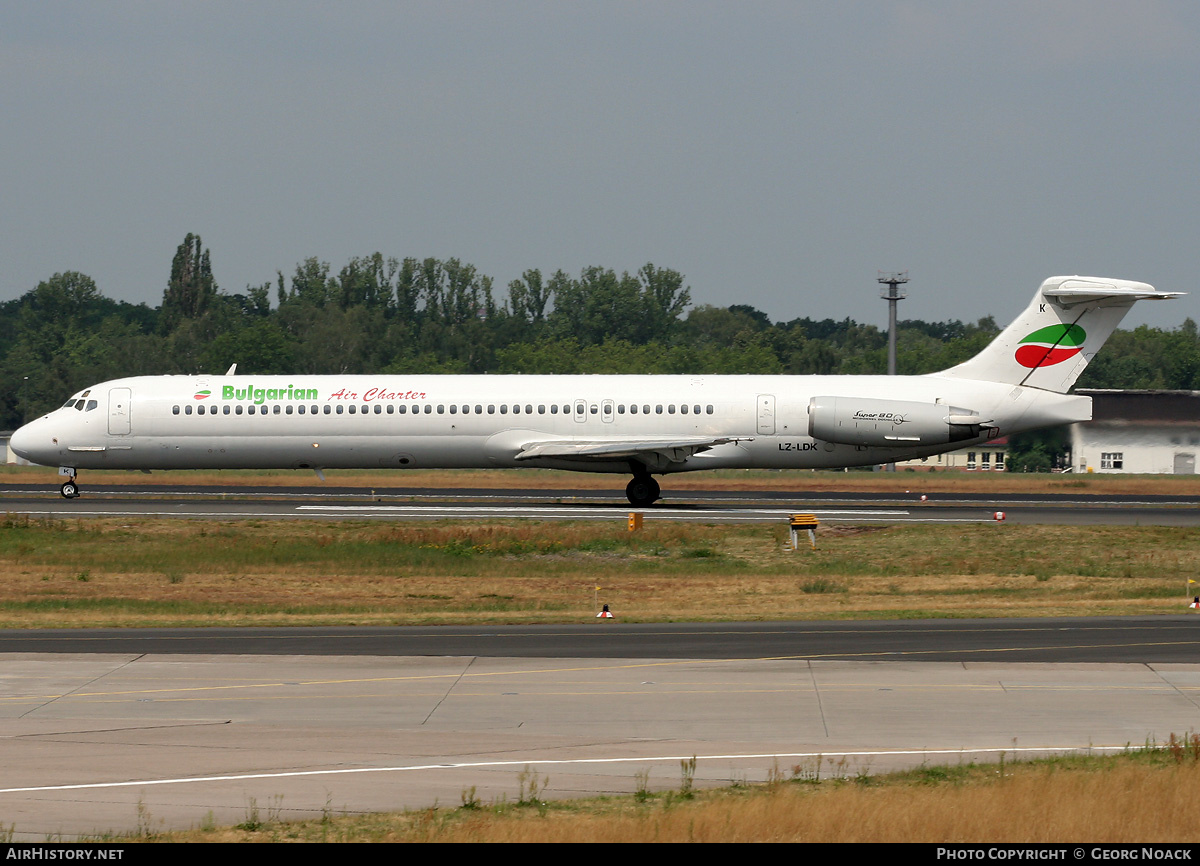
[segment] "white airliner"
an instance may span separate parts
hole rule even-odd
[[[1066,393],[1136,300],[1177,297],[1136,281],[1062,275],[1044,281],[1026,311],[977,356],[946,371],[918,376],[688,375],[519,375],[237,376],[183,375],[129,378],[101,383],[75,394],[64,406],[16,430],[9,444],[18,455],[38,464],[60,466],[63,497],[77,497],[79,469],[198,469],[285,468],[321,470],[337,468],[462,468],[537,467],[633,475],[625,493],[634,506],[648,506],[661,497],[654,475],[714,468],[832,468],[871,465],[932,455],[1017,432],[1091,419],[1091,399]]]

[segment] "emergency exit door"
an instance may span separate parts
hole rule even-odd
[[[775,401],[774,395],[759,395],[757,399],[757,432],[761,435],[772,435],[776,432]]]

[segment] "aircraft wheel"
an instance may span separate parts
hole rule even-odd
[[[632,505],[639,507],[645,507],[651,505],[660,498],[660,486],[653,478],[647,476],[640,478],[636,477],[629,482],[626,489],[627,498]]]
[[[80,493],[77,484],[73,481],[69,481],[62,484],[60,491],[63,498],[70,499],[79,497]]]

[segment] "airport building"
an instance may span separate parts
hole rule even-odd
[[[896,463],[898,468],[924,470],[1005,471],[1009,441],[1007,437],[1001,437],[966,449]]]
[[[11,449],[9,442],[13,431],[0,431],[0,451],[5,457],[5,464],[29,465],[29,461],[19,458]]]
[[[1071,425],[1071,457],[1073,471],[1080,472],[1144,474],[1196,474],[1196,455],[1200,452],[1200,392],[1167,390],[1095,390],[1081,389],[1075,392],[1093,399],[1093,420]]]

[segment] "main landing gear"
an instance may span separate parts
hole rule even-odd
[[[627,486],[626,493],[629,502],[636,507],[646,507],[651,505],[660,498],[660,486],[643,467],[642,469],[634,471],[634,477]]]

